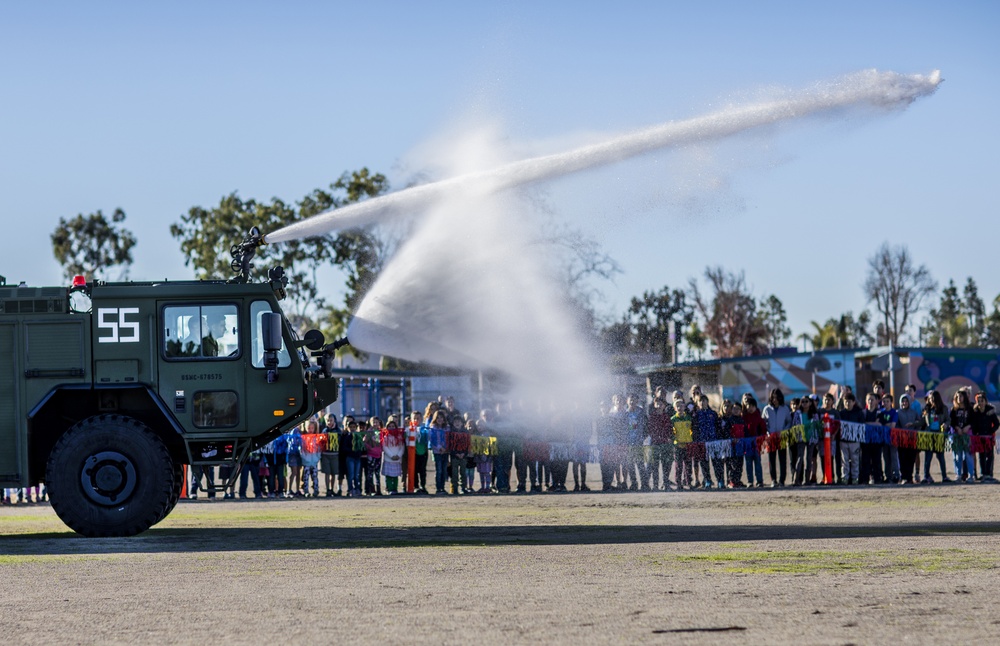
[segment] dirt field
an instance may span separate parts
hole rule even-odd
[[[996,595],[1000,572],[1000,487],[989,485],[940,485],[928,487],[822,488],[712,492],[335,499],[249,502],[183,501],[171,516],[145,534],[131,539],[83,539],[67,531],[47,505],[0,508],[0,630],[5,644],[121,642],[221,643],[225,641],[292,643],[569,643],[773,644],[998,643],[1000,634]]]

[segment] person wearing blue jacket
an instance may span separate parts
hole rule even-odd
[[[276,493],[277,497],[284,497],[287,491],[287,484],[286,473],[288,446],[288,438],[285,433],[272,441],[272,453],[276,478]]]
[[[693,433],[693,441],[703,443],[712,442],[717,439],[719,420],[719,416],[710,406],[708,395],[699,394],[697,400],[698,409],[694,412],[692,421]],[[709,459],[707,453],[700,461],[700,469],[702,473],[702,486],[706,489],[713,488],[712,477],[709,465]],[[715,471],[718,488],[725,488],[723,460],[716,460]]]

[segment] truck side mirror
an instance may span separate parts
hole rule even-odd
[[[282,322],[280,314],[272,312],[266,312],[262,314],[261,327],[263,348],[265,352],[276,352],[280,350],[282,346]]]
[[[267,370],[267,383],[277,382],[278,377],[277,368],[279,363],[278,352],[282,346],[282,319],[280,314],[272,312],[264,312],[261,319],[261,330],[263,350],[263,360],[264,366]]]

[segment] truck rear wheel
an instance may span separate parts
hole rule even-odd
[[[55,445],[48,460],[46,481],[52,507],[63,522],[78,533],[91,537],[132,536],[144,531],[167,515],[176,503],[179,466],[175,464],[163,442],[144,424],[132,418],[116,415],[102,415],[83,420],[70,429]]]

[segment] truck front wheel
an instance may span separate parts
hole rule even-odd
[[[64,523],[78,533],[91,537],[131,536],[144,531],[167,515],[176,501],[175,493],[177,468],[163,442],[144,424],[132,418],[116,415],[100,415],[81,421],[60,438],[51,452],[46,469],[46,484],[53,509]]]

